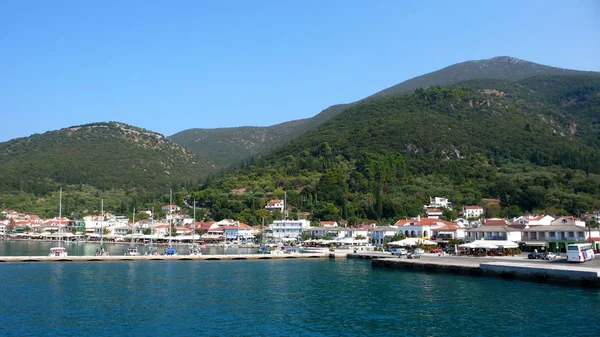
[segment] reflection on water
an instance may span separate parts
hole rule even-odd
[[[18,241],[8,241],[2,240],[0,243],[0,256],[47,256],[51,248],[59,245],[59,242],[39,241],[34,240]],[[86,243],[62,242],[61,245],[67,249],[69,256],[94,256],[96,252],[100,247],[100,243]],[[202,254],[206,255],[243,254],[254,254],[258,252],[258,248],[241,248],[229,246],[227,247],[208,246],[201,249]],[[124,255],[130,245],[127,243],[104,243],[105,250],[109,251],[111,255]],[[188,254],[188,244],[173,245],[177,250],[179,254]],[[151,251],[149,245],[141,244],[137,246],[141,254]],[[159,253],[163,253],[167,247],[166,245],[155,245],[154,247]]]

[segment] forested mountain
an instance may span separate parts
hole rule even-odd
[[[549,75],[569,75],[598,74],[596,73],[564,69],[547,66],[507,56],[501,56],[483,60],[475,60],[458,63],[430,73],[410,79],[376,93],[374,96],[380,96],[412,91],[418,88],[427,88],[433,86],[441,86],[450,85],[459,82],[477,79],[501,79],[515,81],[534,76]]]
[[[582,75],[578,76],[540,76],[517,81],[499,80],[484,80],[460,83],[453,87],[420,88],[409,94],[400,94],[377,97],[361,102],[275,151],[215,179],[197,190],[195,197],[211,205],[211,215],[217,218],[230,217],[256,224],[261,216],[261,207],[268,198],[279,197],[286,191],[292,215],[300,211],[312,212],[313,220],[348,220],[351,224],[372,218],[385,223],[420,214],[431,196],[448,197],[457,208],[463,205],[483,204],[482,198],[498,198],[502,208],[488,207],[488,216],[516,216],[525,211],[575,215],[600,207],[600,151],[597,126],[599,117],[600,75]]]
[[[263,153],[272,150],[311,129],[323,123],[346,109],[351,104],[340,104],[327,108],[313,118],[296,120],[265,127],[253,127],[247,126],[226,128],[208,129],[195,128],[179,132],[169,137],[173,141],[184,146],[201,158],[211,163],[217,169],[221,169]]]
[[[41,195],[57,189],[59,185],[72,185],[87,184],[102,190],[118,188],[127,189],[133,188],[139,191],[153,191],[170,185],[191,182],[198,179],[209,170],[206,163],[198,160],[194,154],[159,134],[139,128],[115,122],[76,126],[0,143],[0,191],[23,191]]]
[[[410,92],[376,95],[355,103],[330,107],[313,118],[262,128],[247,127],[210,130],[189,130],[173,137],[191,149],[199,143],[205,157],[217,158],[218,169],[236,161],[240,163],[222,174],[210,176],[199,185],[192,183],[215,171],[214,167],[165,137],[146,130],[114,122],[83,125],[0,143],[0,207],[32,212],[45,216],[56,214],[58,186],[65,190],[65,214],[79,216],[99,210],[100,199],[105,198],[105,209],[121,214],[132,211],[133,206],[149,208],[168,201],[168,188],[175,189],[175,202],[183,206],[183,199],[195,197],[212,219],[232,218],[255,225],[264,217],[269,221],[282,215],[265,213],[263,206],[268,199],[287,197],[292,218],[302,211],[311,213],[314,220],[347,220],[351,224],[370,219],[385,223],[421,213],[430,196],[448,197],[457,208],[467,204],[483,204],[483,198],[498,198],[501,204],[487,207],[488,216],[514,216],[526,211],[576,215],[600,207],[600,74],[565,71],[568,75],[544,74],[513,80],[503,76],[493,79],[473,77],[441,87],[418,88]],[[528,69],[556,70],[552,68],[499,58],[487,61],[505,63],[523,73]]]
[[[243,127],[216,129],[187,129],[169,137],[174,141],[185,146],[201,158],[215,165],[219,169],[274,149],[334,117],[363,100],[357,102],[332,106],[311,118],[293,121],[265,127]],[[459,82],[478,79],[494,79],[514,81],[533,76],[546,75],[562,75],[595,74],[586,72],[556,68],[505,56],[459,63],[406,81],[381,91],[366,99],[406,92],[411,92],[418,88],[426,88],[438,85],[451,85]]]

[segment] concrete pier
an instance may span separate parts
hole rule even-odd
[[[18,263],[23,262],[79,262],[102,261],[144,261],[167,260],[180,260],[209,261],[214,260],[218,261],[233,260],[250,260],[273,259],[303,259],[320,258],[341,257],[343,256],[331,256],[327,253],[310,253],[306,254],[256,254],[234,255],[201,255],[197,256],[185,255],[173,255],[169,256],[165,255],[131,256],[73,256],[61,257],[39,256],[0,256],[0,262]]]
[[[565,262],[559,263],[554,263],[547,261],[528,262],[527,260],[507,260],[491,261],[487,259],[476,260],[478,259],[460,257],[426,257],[419,259],[391,258],[372,259],[372,266],[379,267],[430,272],[444,272],[458,274],[485,276],[534,281],[544,283],[553,283],[600,288],[600,269],[594,266],[590,267]]]

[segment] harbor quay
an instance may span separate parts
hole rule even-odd
[[[475,257],[426,255],[418,259],[396,258],[385,258],[374,256],[368,256],[360,254],[349,254],[348,258],[371,258],[373,267],[387,268],[427,272],[442,272],[475,276],[498,277],[510,279],[579,286],[595,288],[600,288],[600,260],[598,259],[581,264],[567,262],[565,258],[554,261],[530,260],[522,257],[504,258],[481,258]]]
[[[301,258],[305,259],[318,258],[330,258],[330,254],[326,253],[308,253],[304,254],[240,254],[218,255],[151,255],[129,256],[125,255],[97,256],[68,256],[64,257],[48,256],[0,256],[0,262],[10,263],[27,262],[89,262],[96,261],[100,262],[131,261],[215,261],[240,260],[282,259],[294,259]]]
[[[341,259],[350,258],[371,260],[373,268],[387,268],[418,272],[441,272],[474,276],[484,276],[569,285],[600,288],[600,259],[591,260],[583,264],[569,263],[564,258],[553,261],[535,260],[529,260],[523,256],[499,258],[493,257],[440,256],[436,254],[423,254],[421,258],[409,260],[406,256],[398,257],[385,252],[366,251],[357,253],[334,251],[335,252],[317,251],[308,253],[276,254],[239,254],[217,255],[153,255],[131,256],[69,256],[65,257],[45,256],[0,256],[0,262],[7,263],[56,262],[95,262],[140,261],[216,261],[290,259],[319,259],[328,258]]]

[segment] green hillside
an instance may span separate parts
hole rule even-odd
[[[528,212],[545,212],[574,215],[600,207],[600,151],[597,145],[598,133],[590,126],[598,117],[597,95],[600,91],[600,77],[555,76],[550,79],[541,77],[504,83],[521,91],[500,93],[494,82],[463,83],[462,87],[435,87],[417,90],[413,93],[373,98],[355,105],[318,127],[293,140],[288,144],[244,167],[221,176],[199,189],[195,196],[214,205],[212,216],[238,217],[250,223],[258,223],[261,203],[272,197],[281,197],[285,191],[293,214],[300,211],[312,211],[313,219],[328,220],[346,219],[353,223],[366,219],[376,219],[386,222],[420,214],[431,196],[448,197],[457,208],[463,205],[483,204],[482,198],[499,198],[503,209],[488,208],[489,216],[513,216]],[[520,95],[525,92],[532,93],[527,100]]]
[[[227,128],[207,129],[195,128],[182,131],[169,137],[173,141],[185,147],[196,154],[200,158],[210,162],[216,170],[226,168],[233,164],[238,163],[274,149],[286,143],[344,111],[350,104],[341,104],[327,108],[313,118],[291,121],[267,127],[252,127],[248,126]]]
[[[59,185],[90,185],[102,190],[109,189],[136,189],[140,191],[155,191],[176,184],[195,181],[211,172],[205,163],[198,160],[195,155],[157,133],[120,123],[111,122],[81,125],[0,143],[0,191],[21,191],[41,195],[57,190]]]

